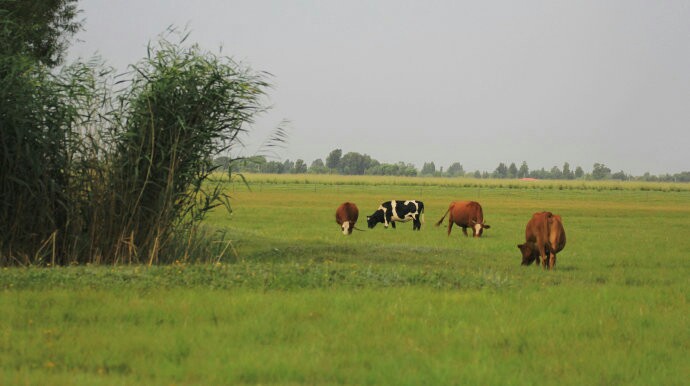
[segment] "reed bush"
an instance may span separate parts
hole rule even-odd
[[[108,259],[151,263],[172,258],[160,255],[171,242],[194,230],[195,224],[214,206],[230,203],[218,187],[202,186],[203,182],[214,169],[211,156],[226,151],[238,144],[239,138],[254,115],[263,110],[259,102],[267,85],[263,77],[243,68],[229,59],[202,52],[196,45],[186,48],[162,39],[157,47],[149,47],[148,56],[133,67],[129,89],[118,97],[119,106],[114,115],[119,124],[112,165],[109,190],[115,200],[107,209],[107,219],[103,225],[105,249],[114,253]]]
[[[0,166],[0,265],[58,265],[92,263],[158,263],[190,258],[189,250],[214,249],[193,247],[190,240],[200,241],[196,226],[208,210],[220,205],[229,206],[229,201],[219,184],[203,184],[213,170],[212,157],[241,144],[240,138],[255,114],[263,111],[262,98],[267,87],[266,74],[256,73],[226,57],[221,57],[185,43],[188,35],[173,44],[164,37],[148,48],[147,56],[123,75],[112,77],[112,71],[96,60],[68,66],[58,73],[52,73],[45,66],[21,56],[5,55],[0,60],[0,145],[2,149]]]
[[[70,67],[55,75],[44,67],[22,57],[3,56],[0,67],[0,144],[2,151],[0,157],[0,219],[0,253],[3,264],[9,261],[23,263],[42,261],[51,255],[53,260],[70,244],[69,237],[81,224],[77,221],[82,195],[74,191],[77,183],[75,169],[81,165],[76,159],[82,159],[84,143],[76,130],[83,117],[79,107],[83,102],[88,82],[86,65]],[[81,77],[71,77],[77,74]]]

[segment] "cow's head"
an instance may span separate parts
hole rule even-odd
[[[342,226],[342,231],[344,235],[350,235],[354,229],[355,223],[356,222],[346,221],[342,223],[341,228]]]
[[[473,237],[481,237],[482,234],[484,229],[489,229],[490,225],[484,223],[483,221],[478,223],[474,220],[472,221]]]
[[[372,229],[373,228],[379,223],[384,223],[384,212],[381,208],[368,217],[367,215],[367,220],[368,228]]]
[[[520,250],[522,254],[522,265],[530,265],[539,257],[539,253],[536,247],[531,243],[525,243],[517,245]]]

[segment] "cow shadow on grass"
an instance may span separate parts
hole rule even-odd
[[[557,263],[552,270],[557,271],[571,272],[579,270],[577,267],[569,265],[560,266],[559,267]],[[541,265],[541,264],[534,262],[536,263],[532,264],[541,269],[543,269]]]
[[[577,267],[569,265],[560,267],[557,266],[553,269],[567,272],[576,271],[579,269]]]

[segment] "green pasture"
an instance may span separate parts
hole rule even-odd
[[[87,266],[52,268],[2,268],[0,272],[0,384],[170,385],[227,384],[350,384],[357,385],[516,384],[685,385],[690,377],[690,236],[690,188],[681,184],[563,182],[535,183],[418,178],[247,175],[251,190],[239,181],[225,185],[233,206],[231,215],[219,207],[205,220],[221,250],[216,256],[194,257],[169,266]],[[524,227],[533,212],[547,210],[562,215],[568,243],[558,257],[554,272],[533,266],[522,268],[517,244],[524,240]],[[413,232],[411,223],[398,224],[397,229],[367,229],[365,220],[383,201],[393,199],[419,199],[426,204],[425,222],[420,232]],[[457,227],[448,238],[445,226],[435,227],[451,200],[479,200],[490,228],[481,239],[465,238]],[[343,201],[354,201],[360,208],[359,232],[343,236],[334,219],[335,208]]]

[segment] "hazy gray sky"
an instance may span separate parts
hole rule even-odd
[[[438,169],[459,161],[466,170],[493,171],[500,162],[527,162],[531,169],[561,167],[566,162],[590,172],[595,161],[634,175],[668,173],[690,170],[690,1],[550,1],[413,1],[391,0],[369,1],[100,0],[80,0],[86,29],[70,49],[70,58],[88,58],[97,51],[109,64],[123,70],[146,55],[146,45],[172,24],[191,31],[190,40],[215,53],[223,46],[223,53],[258,70],[272,73],[271,111],[259,118],[246,140],[246,154],[251,154],[282,119],[290,120],[288,145],[277,154],[283,159],[323,160],[335,148],[367,154],[382,162],[410,162],[419,167],[432,160]]]

